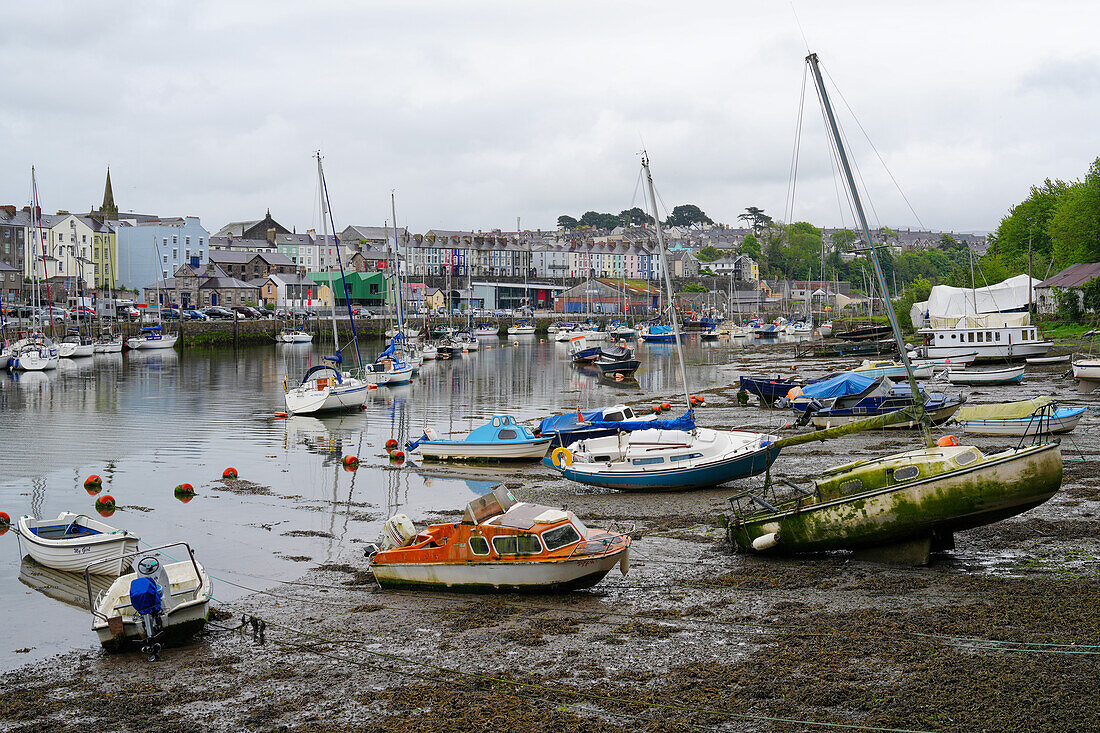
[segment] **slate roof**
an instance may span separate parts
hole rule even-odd
[[[266,264],[276,266],[295,266],[293,262],[284,254],[267,250],[263,251],[249,250],[233,250],[211,250],[208,254],[208,259],[214,263],[235,264],[244,264],[259,256]]]
[[[1100,262],[1096,263],[1080,263],[1071,266],[1035,286],[1037,288],[1051,288],[1055,287],[1068,288],[1078,288],[1094,278],[1100,277]]]

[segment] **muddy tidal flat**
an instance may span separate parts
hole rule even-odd
[[[683,494],[616,494],[569,484],[545,467],[391,468],[375,456],[350,490],[343,472],[330,493],[292,489],[238,457],[237,469],[258,479],[245,485],[208,483],[186,510],[235,503],[284,508],[285,516],[252,529],[271,540],[277,563],[240,570],[233,586],[214,584],[218,612],[201,636],[149,663],[139,651],[110,655],[94,647],[85,616],[79,617],[83,642],[9,669],[3,679],[0,730],[286,731],[813,731],[817,730],[1036,731],[1096,730],[1100,715],[1100,418],[1092,411],[1063,444],[1063,487],[1048,503],[1006,521],[957,535],[955,549],[918,568],[863,563],[842,552],[785,559],[734,554],[725,544],[720,518],[740,485]],[[521,499],[570,508],[592,527],[620,521],[637,525],[629,574],[612,573],[591,590],[552,595],[484,595],[378,590],[366,570],[362,545],[376,540],[380,517],[399,508],[419,524],[451,520],[469,498],[451,487],[463,482],[506,483]],[[755,348],[691,349],[689,378],[707,399],[700,425],[782,431],[789,414],[737,403],[734,387],[738,373],[831,372],[844,362],[794,363],[789,344]],[[889,430],[787,449],[772,472],[796,483],[810,481],[823,467],[914,446],[915,433]],[[675,394],[664,378],[642,388],[589,385],[565,371],[562,382],[527,395],[517,414],[625,401],[644,405]],[[1048,394],[1095,408],[1097,397],[1082,398],[1054,371],[1029,371],[1025,385],[970,394],[978,402]],[[384,400],[365,411],[369,427],[328,427],[360,456],[373,456],[395,428],[378,426],[396,405]],[[308,438],[309,454],[281,454],[275,440],[260,450],[293,475],[295,462],[322,455],[332,444]],[[424,383],[459,384],[455,365],[435,364]],[[154,510],[129,514],[151,523],[168,509],[136,499]],[[982,449],[1015,445],[1017,439],[976,439]],[[491,413],[493,404],[466,405],[460,415]],[[442,491],[446,501],[428,501],[420,491]],[[228,556],[209,562],[219,576]],[[373,496],[369,484],[395,487]],[[51,629],[41,623],[33,633],[47,638]],[[18,657],[18,640],[4,639]],[[653,350],[654,365],[669,354]]]

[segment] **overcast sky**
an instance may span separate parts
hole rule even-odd
[[[23,2],[8,7],[0,32],[4,90],[0,121],[5,149],[0,203],[27,204],[31,164],[37,167],[43,209],[84,211],[101,201],[105,167],[110,164],[116,202],[122,209],[161,215],[198,215],[212,232],[230,220],[261,218],[267,208],[287,227],[318,228],[314,150],[322,149],[337,227],[390,220],[389,192],[396,189],[398,222],[418,233],[433,228],[515,228],[554,228],[557,215],[645,206],[637,185],[640,147],[647,147],[659,193],[666,204],[697,203],[716,221],[733,223],[746,206],[760,206],[777,219],[807,220],[825,226],[852,225],[850,214],[840,208],[817,99],[808,89],[794,208],[788,213],[786,203],[808,42],[843,98],[845,132],[868,188],[876,224],[962,231],[994,229],[1005,212],[1045,178],[1079,179],[1099,152],[1100,46],[1095,42],[1100,5],[1088,2],[797,2],[708,2],[457,0],[382,2]],[[917,213],[912,213],[864,138],[858,120]]]

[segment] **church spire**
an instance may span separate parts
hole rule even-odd
[[[114,200],[109,168],[108,166],[107,170],[103,201],[99,213],[101,213],[105,219],[113,220],[118,218],[118,209]]]

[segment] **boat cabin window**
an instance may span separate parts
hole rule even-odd
[[[971,343],[975,342],[975,335],[972,331],[968,335],[968,341]]]
[[[632,462],[633,465],[649,465],[663,463],[665,458],[661,457],[649,457],[647,458],[643,458],[633,459]]]
[[[631,408],[628,407],[623,410],[623,419],[628,420],[633,419],[635,416]]]
[[[1002,332],[999,331],[995,332],[995,339],[996,341],[1000,341],[1001,339],[1001,333]]]
[[[598,456],[593,456],[592,461],[595,462],[611,462],[611,455],[596,455]]]
[[[497,438],[500,440],[513,440],[517,438],[518,434],[516,430],[512,429],[503,429],[498,432]]]
[[[498,427],[502,424],[500,418],[495,417],[492,419],[492,423],[493,427]]]
[[[915,466],[910,466],[906,467],[898,468],[893,471],[893,478],[898,481],[905,481],[917,477],[919,474],[919,469]]]
[[[548,551],[553,551],[579,541],[581,538],[574,527],[570,524],[563,525],[546,531],[542,533],[542,537]]]
[[[469,546],[472,553],[476,555],[488,555],[489,551],[489,546],[487,540],[481,536],[471,536],[469,540]]]
[[[623,413],[617,412],[613,412],[608,414],[604,417],[604,421],[611,422],[623,421]]]
[[[977,336],[977,340],[979,343],[984,342],[984,333],[982,332],[978,332]]]
[[[955,458],[956,463],[961,466],[967,465],[977,460],[977,454],[973,451],[968,451],[963,453],[962,453]]]
[[[673,462],[683,461],[692,459],[702,457],[702,453],[692,453],[690,454],[676,455],[670,457],[670,461]]]
[[[542,552],[542,546],[537,535],[531,534],[517,534],[515,535],[502,535],[493,538],[493,547],[499,555],[538,554]]]
[[[845,493],[858,490],[862,488],[862,482],[858,479],[851,479],[853,480],[846,481],[840,484],[839,488],[841,492]]]

